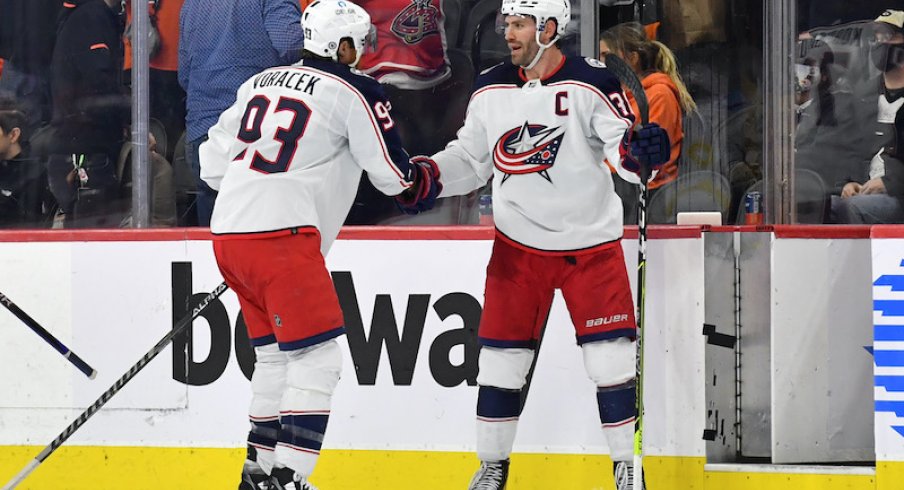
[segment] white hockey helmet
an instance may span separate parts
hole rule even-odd
[[[563,36],[566,30],[566,26],[570,21],[570,14],[571,10],[569,0],[502,0],[502,5],[500,11],[500,16],[503,20],[505,16],[512,15],[532,16],[536,22],[538,31],[542,31],[545,27],[545,23],[550,19],[556,19],[557,29],[557,37]],[[502,27],[504,28],[504,19]]]
[[[338,49],[340,41],[345,38],[351,38],[357,51],[357,58],[351,66],[356,66],[362,54],[376,51],[376,30],[372,24],[370,16],[363,8],[347,0],[317,0],[306,7],[302,16],[301,24],[304,35],[304,49],[319,56],[328,57],[338,62]]]

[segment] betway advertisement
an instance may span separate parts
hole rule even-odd
[[[330,448],[473,451],[478,346],[475,338],[482,311],[485,272],[492,245],[491,240],[354,240],[338,240],[326,260],[346,319],[347,335],[339,339],[345,358],[325,445]],[[221,281],[209,241],[164,241],[0,243],[0,290],[98,371],[97,379],[90,381],[12,315],[0,310],[2,374],[0,378],[0,445],[45,445],[136,362]],[[242,447],[245,439],[253,357],[235,295],[229,290],[202,310],[201,316],[69,440],[67,444],[211,447]],[[648,351],[646,410],[663,414],[648,422],[646,443],[649,454],[702,455],[703,399],[702,362],[702,238],[650,241],[648,281]],[[556,296],[515,448],[519,452],[604,454],[608,451],[599,427],[594,384],[587,378],[565,303]],[[636,241],[623,241],[632,283],[636,264]],[[675,377],[700,379],[675,383]]]

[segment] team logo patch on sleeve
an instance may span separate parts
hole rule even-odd
[[[506,132],[498,139],[493,152],[494,164],[497,169],[504,173],[503,183],[512,175],[537,173],[545,179],[551,182],[547,170],[553,166],[564,136],[565,129],[561,126],[551,128],[547,126],[525,122],[521,127],[514,128]]]

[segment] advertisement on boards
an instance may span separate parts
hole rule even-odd
[[[326,260],[346,319],[347,335],[339,340],[344,356],[343,373],[336,391],[325,447],[341,449],[468,451],[474,450],[477,359],[476,333],[482,311],[484,280],[492,244],[491,240],[390,240],[350,239],[337,241]],[[52,439],[151,348],[210,291],[222,282],[208,240],[174,241],[0,242],[2,291],[98,371],[97,379],[89,381],[11,315],[0,316],[5,341],[0,344],[0,359],[6,360],[0,383],[0,445],[41,445]],[[229,290],[203,310],[201,316],[70,439],[69,444],[84,445],[239,448],[245,445],[253,357],[236,297]],[[648,414],[644,442],[648,454],[703,456],[704,446],[700,436],[705,422],[703,378],[703,239],[698,233],[692,237],[650,240],[648,248],[645,406]],[[587,377],[565,303],[559,294],[554,301],[515,447],[516,452],[579,454],[606,454],[608,450],[600,430],[595,386]],[[622,243],[633,288],[636,277],[637,242],[627,239]]]
[[[484,277],[491,246],[488,240],[456,241],[339,240],[326,260],[346,317],[348,334],[340,340],[345,359],[325,447],[372,449],[469,450],[473,449],[477,362],[476,332],[482,309]],[[0,243],[0,261],[6,294],[99,371],[96,381],[86,379],[12,317],[0,321],[9,340],[0,347],[0,358],[7,360],[7,375],[0,378],[1,445],[41,444],[52,438],[139,359],[202,298],[222,281],[209,242],[136,242]],[[72,444],[231,447],[244,446],[253,357],[235,295],[228,292],[205,308],[186,335],[180,336],[71,438]],[[593,384],[587,379],[564,302],[556,298],[516,449],[527,452],[605,453],[607,449],[600,431]]]
[[[882,461],[904,461],[904,238],[873,239],[873,305],[874,335],[873,352],[875,363],[875,423],[876,459]]]

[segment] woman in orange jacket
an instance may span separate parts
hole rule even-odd
[[[607,53],[612,52],[626,61],[640,78],[649,103],[650,121],[658,124],[667,131],[672,145],[670,159],[661,169],[649,185],[651,193],[665,184],[676,179],[678,175],[678,161],[684,136],[683,131],[682,115],[696,111],[696,104],[689,93],[678,72],[676,59],[672,51],[661,42],[649,39],[643,26],[637,23],[623,23],[602,32],[600,43],[601,59]],[[629,92],[628,97],[635,114],[639,113],[634,97]]]

